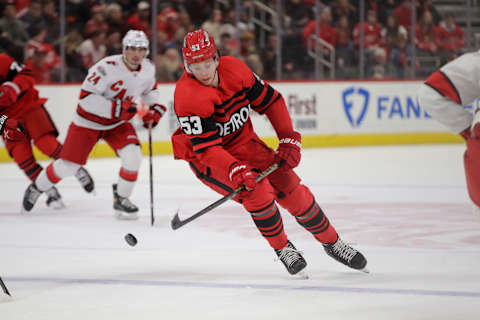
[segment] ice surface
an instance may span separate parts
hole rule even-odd
[[[438,145],[433,146],[409,146],[309,149],[304,151],[301,165],[297,171],[313,192],[331,221],[346,241],[353,243],[368,258],[370,275],[348,269],[327,256],[320,245],[284,211],[283,218],[289,239],[305,253],[310,279],[304,280],[289,276],[247,215],[238,204],[229,202],[176,231],[169,230],[169,218],[180,207],[183,219],[220,198],[197,181],[184,162],[172,160],[170,156],[154,157],[156,227],[150,227],[148,163],[145,158],[132,199],[141,209],[141,219],[137,221],[117,221],[113,217],[111,184],[117,180],[119,160],[90,160],[87,165],[96,182],[97,193],[95,197],[85,193],[73,177],[64,180],[57,186],[68,208],[57,211],[46,208],[44,195],[30,214],[20,215],[21,198],[29,182],[13,164],[0,164],[0,274],[12,294],[12,300],[0,296],[0,320],[165,319],[409,319],[476,319],[480,313],[480,217],[473,215],[466,189],[462,161],[463,145]],[[138,245],[132,248],[123,240],[126,233],[133,233],[138,238]]]

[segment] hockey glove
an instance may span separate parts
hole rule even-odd
[[[0,119],[0,136],[3,136],[5,140],[15,141],[19,141],[25,138],[25,131],[21,123],[14,119],[10,119],[6,116],[1,114]]]
[[[4,82],[0,87],[0,106],[9,106],[13,104],[17,99],[20,92],[20,89],[17,84],[16,84],[12,82]]]
[[[151,105],[146,114],[142,117],[143,125],[144,127],[148,129],[150,121],[152,124],[152,128],[154,128],[158,123],[167,110],[165,106],[157,104]]]
[[[136,107],[136,103],[135,103],[130,99],[132,98],[126,98],[125,100],[117,99],[112,102],[112,118],[120,120],[124,120],[127,121],[134,117],[137,111]]]
[[[301,158],[301,136],[299,132],[293,131],[289,136],[279,137],[279,146],[276,152],[275,158],[275,162],[280,163],[282,169],[292,169],[298,166]]]
[[[258,174],[253,171],[251,167],[243,163],[235,162],[230,166],[229,173],[229,180],[233,183],[235,190],[243,185],[247,191],[251,191],[255,189],[257,185],[256,178]]]

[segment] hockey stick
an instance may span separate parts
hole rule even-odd
[[[150,121],[148,125],[148,132],[149,152],[149,167],[150,197],[150,214],[151,226],[153,226],[155,221],[154,212],[153,188],[153,177],[152,156],[152,122]]]
[[[241,192],[245,190],[245,186],[241,186],[232,192],[203,209],[184,220],[179,219],[178,209],[171,221],[171,226],[173,230],[175,230],[190,222],[207,213],[216,208],[225,202],[235,197]],[[268,175],[275,171],[279,167],[279,163],[275,163],[262,172],[256,177],[256,181],[259,182]]]
[[[3,292],[4,290],[4,293],[10,296],[11,296],[11,295],[3,281],[1,277],[0,278],[0,287],[1,285]]]

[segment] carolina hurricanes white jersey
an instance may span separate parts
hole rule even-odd
[[[160,96],[155,79],[155,69],[153,64],[147,59],[143,59],[140,69],[136,72],[129,69],[123,60],[122,55],[115,55],[104,58],[90,68],[87,76],[82,84],[77,110],[72,121],[79,126],[99,130],[107,130],[116,127],[125,121],[123,120],[118,120],[118,110],[116,110],[114,101],[118,99],[125,100],[128,96],[134,101],[138,101],[139,97],[147,105],[159,104]]]
[[[437,120],[446,126],[454,132],[459,132],[470,126],[473,118],[470,112],[463,107],[474,102],[480,95],[480,51],[467,53],[441,67],[440,70],[432,74],[426,81],[419,91],[418,96],[420,104]]]

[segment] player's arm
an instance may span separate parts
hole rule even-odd
[[[32,72],[29,68],[19,63],[9,56],[5,55],[0,55],[1,74],[5,75],[5,80],[0,87],[0,106],[8,106],[14,103],[22,93],[33,87],[35,81],[34,80]]]
[[[152,128],[156,126],[164,114],[166,113],[167,109],[164,105],[160,103],[160,93],[158,89],[158,85],[153,78],[152,82],[146,91],[142,93],[142,100],[145,104],[149,106],[149,109],[146,114],[142,118],[144,128],[148,128],[151,123]]]
[[[300,132],[294,131],[291,118],[284,100],[280,93],[271,86],[267,82],[262,80],[256,75],[253,72],[251,76],[246,78],[247,96],[251,104],[253,110],[266,115],[276,132],[279,142],[279,146],[276,155],[276,161],[282,164],[282,168],[290,169],[295,168],[299,164],[301,157],[301,137]]]
[[[81,116],[89,120],[99,123],[109,124],[115,121],[131,119],[136,113],[136,105],[131,99],[127,98],[122,95],[117,98],[109,99],[104,96],[105,92],[109,87],[114,86],[116,81],[122,81],[111,78],[108,68],[100,63],[90,68],[87,76],[82,84],[77,111]]]

